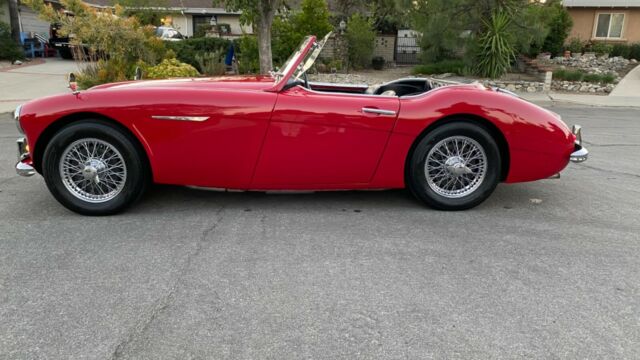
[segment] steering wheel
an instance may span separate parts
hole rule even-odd
[[[307,74],[305,71],[303,74],[304,86],[306,89],[310,89],[308,80],[307,75]]]

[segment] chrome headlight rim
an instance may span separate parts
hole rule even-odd
[[[16,109],[14,111],[14,119],[16,123],[16,126],[20,134],[24,134],[24,131],[21,126],[20,121],[20,114],[22,106],[23,105],[18,105]]]

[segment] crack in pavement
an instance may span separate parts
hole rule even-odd
[[[586,144],[590,146],[597,147],[640,147],[640,144],[598,144],[590,142],[584,141],[582,141]]]
[[[173,304],[175,300],[175,296],[182,279],[187,273],[193,260],[201,253],[204,243],[209,235],[216,229],[223,219],[222,214],[225,208],[224,204],[215,214],[217,220],[210,226],[204,229],[191,254],[188,255],[183,265],[180,269],[176,278],[169,290],[165,295],[157,299],[151,307],[150,314],[141,321],[136,324],[122,340],[116,346],[111,357],[112,360],[120,359],[127,349],[129,345],[133,343],[148,331],[152,324],[158,317],[163,312]]]
[[[619,171],[611,170],[604,169],[588,165],[578,163],[577,166],[586,168],[606,173],[635,177],[640,178],[640,174],[637,174]]]

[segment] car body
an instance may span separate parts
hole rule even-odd
[[[162,26],[160,26],[155,28],[155,35],[159,38],[165,41],[180,41],[184,40],[184,37],[179,31],[172,27]]]
[[[20,160],[17,165],[18,172],[24,175],[45,172],[46,151],[55,135],[65,127],[87,119],[97,119],[129,136],[139,149],[153,183],[239,190],[328,190],[405,188],[410,174],[412,156],[434,129],[460,122],[476,127],[491,138],[497,152],[496,160],[484,159],[486,174],[494,167],[499,169],[496,181],[514,183],[548,178],[562,171],[570,161],[585,161],[588,154],[581,144],[579,126],[573,131],[554,113],[503,91],[486,88],[478,84],[454,84],[442,86],[430,79],[402,79],[375,87],[347,84],[307,83],[305,73],[324,43],[308,37],[280,72],[269,75],[141,81],[101,85],[85,91],[49,97],[29,102],[18,109],[16,118],[27,139],[19,143]],[[473,176],[459,156],[442,158],[442,165],[467,180]],[[460,138],[461,144],[482,142],[471,131],[469,138]],[[450,209],[464,209],[478,204],[460,203]]]

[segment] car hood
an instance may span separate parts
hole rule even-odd
[[[154,80],[132,81],[99,85],[91,88],[90,91],[97,90],[141,89],[156,88],[179,89],[177,88],[198,89],[235,89],[258,90],[264,90],[273,87],[274,83],[274,78],[267,75],[260,75],[258,76],[228,76],[201,78],[184,78],[164,80]]]

